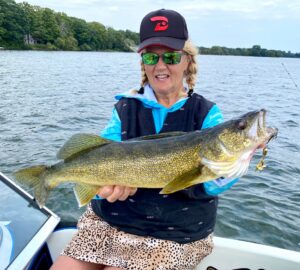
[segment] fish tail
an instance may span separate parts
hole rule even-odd
[[[21,184],[22,184],[30,188],[33,188],[34,192],[34,196],[39,207],[42,208],[45,204],[45,203],[50,191],[50,189],[46,187],[45,182],[45,174],[47,170],[48,167],[44,165],[36,165],[38,166],[34,166],[23,169],[17,171],[13,173],[15,180],[16,180]]]

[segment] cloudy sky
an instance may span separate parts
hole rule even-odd
[[[300,0],[177,0],[173,1],[163,0],[43,0],[25,0],[30,4],[50,8],[56,11],[63,12],[70,16],[81,18],[87,21],[96,21],[116,29],[127,29],[138,32],[140,22],[144,15],[151,11],[162,8],[173,9],[181,13],[186,19],[192,41],[198,46],[210,47],[216,45],[234,48],[239,47],[248,48],[254,45],[260,45],[264,48],[296,52],[300,52]]]

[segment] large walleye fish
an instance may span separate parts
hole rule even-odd
[[[166,194],[175,192],[193,185],[221,177],[228,178],[235,178],[240,177],[246,173],[251,159],[257,149],[265,147],[272,137],[277,136],[277,128],[266,127],[265,118],[266,110],[251,111],[238,118],[222,123],[217,126],[199,131],[189,132],[173,132],[141,137],[122,142],[115,142],[102,138],[97,135],[81,134],[74,135],[62,148],[56,156],[63,161],[51,166],[40,165],[22,169],[14,173],[15,179],[23,184],[33,187],[36,200],[40,207],[44,206],[49,191],[61,183],[68,182],[75,182],[74,191],[80,206],[87,204],[95,195],[102,185],[123,185],[132,187],[153,188],[162,188],[161,193]]]

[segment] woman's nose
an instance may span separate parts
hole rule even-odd
[[[158,61],[156,65],[156,67],[166,67],[166,65],[163,61],[162,57],[164,56],[160,55]]]

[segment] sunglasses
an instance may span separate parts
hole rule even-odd
[[[142,62],[147,65],[154,65],[158,63],[160,57],[162,57],[162,61],[166,64],[171,65],[179,64],[181,61],[181,56],[184,55],[185,55],[185,53],[177,52],[166,52],[160,55],[155,53],[150,52],[146,52],[141,55],[142,59]]]

